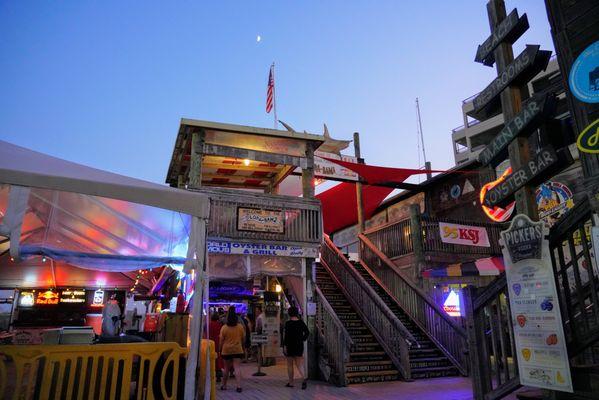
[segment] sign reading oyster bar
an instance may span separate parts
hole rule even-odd
[[[249,231],[275,233],[284,233],[284,212],[281,210],[275,210],[239,207],[238,210],[237,229],[240,231]]]
[[[442,242],[447,243],[483,247],[490,247],[490,244],[487,231],[484,227],[480,227],[464,225],[439,222],[440,235]]]

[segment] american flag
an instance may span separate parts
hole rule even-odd
[[[270,69],[268,82],[267,89],[266,110],[267,113],[270,113],[273,107],[274,101],[274,76],[273,72],[274,64]]]

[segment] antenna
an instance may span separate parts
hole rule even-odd
[[[422,147],[423,156],[425,165],[426,165],[427,161],[424,142],[422,127],[420,111],[419,102],[418,98],[416,98],[416,106],[418,121],[418,132],[420,136]]]

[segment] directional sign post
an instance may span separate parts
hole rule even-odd
[[[479,45],[475,59],[476,62],[480,62],[487,66],[492,66],[495,61],[493,53],[497,46],[503,42],[513,44],[529,27],[527,16],[525,13],[522,17],[518,17],[517,9],[514,9],[497,27],[492,34],[483,44]]]

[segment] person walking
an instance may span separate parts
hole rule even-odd
[[[305,375],[303,358],[304,346],[303,342],[307,340],[309,336],[309,331],[307,326],[299,317],[299,312],[297,308],[293,306],[288,309],[288,314],[290,318],[285,324],[284,329],[284,353],[287,359],[287,367],[289,380],[285,387],[293,387],[294,379],[294,363],[297,368],[302,381],[302,390],[306,389],[307,385],[307,379]]]
[[[237,392],[242,392],[241,384],[242,376],[240,368],[240,361],[244,356],[245,329],[243,325],[240,321],[235,311],[235,307],[231,306],[228,311],[227,316],[226,325],[221,327],[219,339],[219,357],[223,358],[225,365],[225,371],[223,375],[223,383],[220,390],[226,390],[230,371],[235,371],[234,377],[236,382]]]
[[[215,342],[215,349],[219,350],[220,340],[220,333],[222,326],[221,322],[219,320],[219,314],[215,311],[211,316],[211,320],[209,324],[209,338]],[[216,382],[220,382],[223,375],[223,362],[222,357],[218,356],[215,363],[216,375]]]

